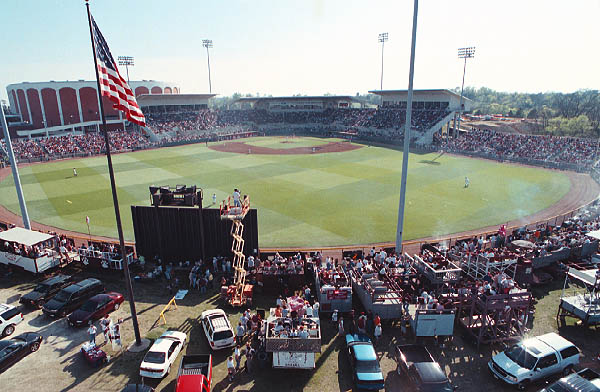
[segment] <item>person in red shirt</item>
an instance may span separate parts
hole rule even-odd
[[[381,320],[378,314],[375,314],[374,321],[374,325],[376,326],[381,324]]]

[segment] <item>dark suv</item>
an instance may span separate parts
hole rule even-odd
[[[26,306],[31,306],[40,308],[61,289],[71,284],[73,280],[71,276],[65,275],[57,275],[38,284],[35,289],[31,292],[22,296],[20,299],[20,303]]]
[[[63,317],[68,313],[72,312],[93,296],[104,292],[105,290],[103,284],[97,279],[89,278],[64,288],[58,292],[55,296],[42,307],[42,311],[47,315],[53,317]]]

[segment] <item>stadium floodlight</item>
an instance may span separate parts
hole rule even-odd
[[[127,82],[129,85],[129,78],[128,67],[130,66],[134,66],[134,58],[131,56],[118,56],[118,64],[122,66],[123,65],[127,66],[126,67],[127,75]]]
[[[208,39],[203,39],[202,42],[202,46],[206,48],[207,54],[208,68],[209,88],[209,93],[212,93],[211,79],[210,64],[209,48],[213,48],[213,41]]]
[[[464,59],[464,63],[463,74],[459,106],[458,124],[458,128],[454,128],[455,131],[453,136],[457,137],[460,126],[461,119],[463,106],[463,98],[464,84],[466,69],[466,60],[469,58],[474,58],[475,52],[475,47],[466,47],[458,49],[458,58]]]
[[[380,33],[378,37],[378,42],[382,42],[382,51],[381,70],[381,75],[380,90],[384,89],[383,88],[383,80],[384,60],[384,45],[387,40],[388,42],[388,34],[387,32],[385,33]]]

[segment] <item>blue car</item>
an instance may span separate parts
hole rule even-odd
[[[358,389],[379,390],[384,388],[384,378],[373,346],[369,338],[366,335],[348,334],[346,336],[347,351],[352,369],[353,373],[353,381]]]

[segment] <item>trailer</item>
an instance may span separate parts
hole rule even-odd
[[[398,283],[387,275],[380,280],[378,274],[364,273],[362,275],[355,270],[350,271],[352,283],[352,288],[365,308],[380,316],[381,319],[400,319],[402,316],[402,307],[403,291]]]
[[[570,267],[565,277],[563,289],[561,295],[557,318],[563,320],[568,316],[581,320],[585,326],[596,326],[600,325],[600,297],[599,293],[600,283],[600,270],[596,269],[580,270]],[[580,290],[580,292],[573,292],[573,295],[567,296],[565,293],[569,282],[583,286],[585,290]]]
[[[270,315],[267,319],[265,335],[265,342],[266,352],[272,353],[273,357],[272,366],[279,369],[315,369],[315,363],[316,353],[321,352],[321,339],[320,322],[317,317],[302,317],[296,322],[305,327],[309,334],[308,338],[292,337],[287,334],[277,334],[274,329],[280,320],[285,325],[294,325],[294,321],[286,317],[278,317],[274,316],[275,309],[271,309]]]
[[[0,263],[11,266],[17,267],[35,274],[42,273],[52,268],[63,265],[62,255],[56,250],[59,245],[59,239],[57,235],[49,234],[17,227],[1,232],[0,233]],[[70,260],[70,256],[65,255],[66,260]]]
[[[320,304],[320,311],[325,312],[332,312],[336,310],[339,312],[348,312],[352,310],[352,287],[351,282],[346,272],[341,269],[329,270],[316,267],[314,270],[315,283],[317,299]]]
[[[409,315],[411,328],[415,337],[430,337],[453,336],[455,320],[456,309],[445,309],[440,311],[432,309],[419,309],[414,305],[409,305]]]

